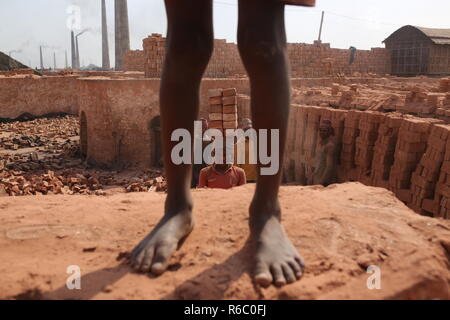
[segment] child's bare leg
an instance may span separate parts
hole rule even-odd
[[[170,258],[182,241],[192,230],[194,224],[192,214],[192,202],[190,190],[192,165],[174,165],[171,159],[171,151],[176,142],[171,142],[171,134],[175,129],[184,128],[189,130],[193,137],[194,121],[197,117],[199,106],[199,91],[201,79],[210,58],[213,46],[212,0],[165,0],[168,21],[167,52],[162,76],[160,97],[161,113],[162,137],[165,169],[168,187],[168,193],[165,205],[165,215],[155,228],[132,252],[131,262],[136,270],[144,272],[151,272],[158,275],[166,270]]]
[[[255,129],[279,129],[280,135],[280,164],[283,158],[290,105],[290,84],[284,21],[284,6],[276,0],[239,0],[239,19],[238,42],[240,53],[250,78],[251,84],[252,113]],[[278,197],[279,186],[281,181],[281,168],[277,175],[267,176],[258,176],[256,191],[250,209],[250,224],[252,239],[256,243],[255,264],[255,279],[259,284],[266,286],[274,283],[281,286],[287,283],[292,283],[302,275],[304,265],[302,260],[286,235],[281,223],[281,212]]]

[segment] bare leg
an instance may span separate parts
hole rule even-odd
[[[158,275],[166,270],[171,256],[177,249],[192,230],[194,225],[192,214],[193,205],[190,190],[192,165],[175,165],[171,160],[171,150],[177,142],[171,142],[171,135],[174,130],[181,128],[188,129],[193,137],[194,122],[197,118],[199,106],[199,91],[201,79],[212,53],[213,43],[212,8],[212,0],[165,0],[168,19],[167,52],[162,76],[160,97],[161,111],[162,138],[165,170],[168,184],[168,193],[165,205],[165,213],[163,218],[151,233],[133,250],[130,261],[136,270],[144,272],[151,272]]]
[[[276,0],[239,0],[239,19],[238,42],[240,53],[250,78],[251,84],[252,114],[255,129],[279,129],[280,135],[280,164],[283,160],[290,105],[290,83],[284,20],[284,5]],[[255,194],[250,207],[250,221],[251,237],[255,245],[255,279],[260,285],[269,286],[272,282],[279,286],[293,282],[301,277],[304,266],[303,261],[287,237],[281,223],[281,211],[278,199],[278,193],[281,180],[281,168],[276,175],[268,176],[261,176],[259,172]]]

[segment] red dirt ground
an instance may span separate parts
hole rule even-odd
[[[248,235],[247,222],[247,209],[254,187],[249,185],[229,191],[209,190],[198,190],[194,192],[197,227],[173,260],[169,272],[158,278],[134,273],[117,258],[131,249],[157,222],[162,212],[165,195],[160,193],[117,194],[105,197],[85,196],[5,197],[0,199],[0,299],[351,299],[450,299],[450,222],[419,216],[406,207],[387,190],[364,186],[358,183],[347,183],[326,188],[286,186],[281,191],[285,227],[294,244],[301,252],[307,263],[306,273],[301,281],[280,289],[272,287],[265,289],[255,286],[250,279],[250,256],[246,241]],[[69,265],[77,265],[82,269],[81,290],[68,290],[65,285],[67,277],[66,270]],[[365,270],[370,264],[381,267],[381,290],[368,290],[366,283],[370,275]]]

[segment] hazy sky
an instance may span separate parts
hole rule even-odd
[[[325,19],[322,40],[331,43],[332,47],[343,48],[354,46],[360,49],[383,46],[382,41],[398,28],[407,24],[427,27],[450,28],[450,0],[317,0],[318,5],[314,8],[288,6],[286,10],[286,22],[289,42],[303,42],[310,43],[317,39],[321,13],[325,10]],[[101,0],[0,0],[0,51],[7,53],[12,52],[12,56],[25,64],[35,67],[39,65],[39,45],[44,45],[44,67],[53,67],[53,53],[56,52],[58,67],[64,67],[64,53],[67,49],[70,65],[70,31],[67,26],[67,21],[70,15],[67,11],[71,5],[77,5],[81,10],[81,30],[88,28],[90,30],[79,38],[81,62],[85,65],[92,63],[101,66]],[[142,39],[152,33],[166,33],[166,19],[163,0],[128,0],[131,41],[131,49],[142,49]],[[237,0],[214,0],[215,37],[235,42],[237,22]],[[114,38],[113,0],[106,0],[108,13],[108,22],[111,63],[113,64]]]

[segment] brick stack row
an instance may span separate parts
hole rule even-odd
[[[446,152],[444,156],[444,161],[442,165],[440,174],[438,182],[436,186],[435,201],[437,203],[436,216],[441,218],[450,219],[450,137],[448,137],[446,145]]]
[[[355,163],[357,167],[358,175],[358,181],[370,185],[371,183],[370,178],[371,174],[375,143],[378,137],[378,132],[380,125],[385,118],[382,113],[370,112],[364,112],[361,117],[359,123],[359,135],[356,139],[356,144]]]
[[[209,90],[209,103],[210,107],[209,114],[209,127],[212,128],[222,130],[224,134],[226,129],[236,129],[238,126],[237,101],[237,93],[235,88],[228,89],[215,89]]]
[[[208,66],[205,73],[205,77],[221,78],[239,75],[242,76],[246,74],[246,72],[241,60],[236,44],[226,42],[226,40],[214,40],[214,51],[211,58]]]
[[[411,183],[411,177],[426,149],[429,134],[431,127],[431,122],[424,119],[411,118],[409,119],[404,119],[400,128],[394,158],[394,163],[390,172],[389,189],[395,193],[399,199],[410,204],[412,195],[410,191]]]
[[[338,172],[338,181],[352,181],[357,180],[358,176],[356,170],[355,156],[356,152],[356,140],[359,135],[359,122],[363,113],[359,111],[355,110],[351,110],[347,112],[344,124],[344,128],[342,140],[342,147],[340,157],[340,169]]]
[[[446,125],[433,125],[431,130],[427,145],[427,148],[411,178],[411,188],[412,198],[409,207],[420,213],[435,216],[438,214],[439,203],[435,197],[435,189],[441,173],[441,168],[444,161],[445,154],[450,131],[450,126]],[[445,185],[445,180],[443,182]]]
[[[375,143],[372,165],[371,178],[373,186],[388,188],[389,186],[389,179],[391,168],[394,162],[394,156],[399,132],[403,119],[400,115],[388,115],[380,125],[378,132],[378,137]]]
[[[139,50],[130,50],[128,51],[127,51],[124,57],[124,65],[123,67],[124,71],[136,71],[145,72],[145,55],[143,51]]]
[[[147,38],[143,40],[143,45],[145,57],[144,59],[145,63],[145,68],[144,66],[145,73],[145,77],[148,78],[156,77],[157,78],[161,76],[162,69],[165,53],[166,39],[159,34],[153,34]]]

